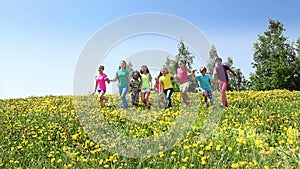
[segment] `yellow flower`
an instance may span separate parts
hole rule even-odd
[[[266,166],[265,164],[264,169],[269,169],[269,166]]]
[[[174,151],[170,154],[174,155],[178,154]]]
[[[55,160],[55,158],[51,158],[50,162],[51,161],[52,164]]]
[[[217,145],[216,148],[217,151],[221,150],[221,145]]]
[[[228,151],[232,151],[234,149],[232,147],[228,147]]]
[[[58,159],[57,162],[57,163],[61,163],[63,160],[62,159]]]
[[[186,157],[181,160],[183,162],[187,162],[189,158],[190,157]]]

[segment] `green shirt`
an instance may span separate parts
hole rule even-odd
[[[144,89],[150,88],[150,81],[149,76],[150,74],[149,73],[145,75],[146,74],[143,74],[141,75],[142,79],[142,83],[141,88]]]
[[[119,84],[118,83],[119,87],[123,87],[128,86],[128,82],[129,84],[128,79],[129,71],[127,70],[118,70],[116,74],[117,75]]]
[[[204,75],[196,76],[196,80],[200,83],[200,88],[206,90],[211,90],[211,86],[210,84],[211,78],[207,73],[206,75],[202,76]]]

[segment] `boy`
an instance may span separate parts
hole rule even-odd
[[[201,75],[194,77],[193,77],[199,84],[201,92],[202,91],[204,98],[204,102],[205,102],[204,106],[207,107],[208,105],[207,101],[209,97],[210,101],[210,102],[211,107],[214,103],[214,97],[212,92],[211,83],[211,78],[207,73],[206,75],[207,69],[205,67],[201,67],[200,69]]]
[[[227,97],[226,96],[226,92],[229,81],[228,75],[227,72],[228,69],[234,76],[236,76],[235,72],[226,65],[222,65],[222,59],[220,58],[218,58],[214,61],[216,61],[216,68],[215,66],[213,75],[214,79],[216,74],[217,75],[219,86],[219,87],[221,94],[221,99],[223,107],[228,107]]]

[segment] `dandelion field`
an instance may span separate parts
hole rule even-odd
[[[218,106],[208,107],[203,107],[203,97],[198,93],[189,93],[193,106],[182,105],[179,93],[173,94],[173,109],[166,111],[153,107],[150,111],[144,110],[144,106],[129,108],[133,110],[140,110],[141,114],[131,114],[127,111],[116,109],[116,107],[121,107],[121,101],[118,95],[108,95],[112,102],[112,106],[101,108],[95,104],[96,98],[92,96],[83,97],[77,100],[82,102],[82,109],[87,109],[87,114],[81,114],[75,109],[73,96],[65,96],[30,97],[23,99],[12,99],[0,100],[0,168],[267,168],[298,168],[300,164],[300,92],[292,92],[285,90],[275,90],[271,91],[252,91],[228,92],[229,107],[223,110],[219,117],[210,116]],[[156,150],[158,154],[134,158],[125,157],[119,153],[112,151],[115,147],[108,147],[114,140],[107,140],[103,142],[96,141],[98,135],[103,141],[109,136],[101,127],[110,127],[128,137],[137,138],[158,137],[171,129],[173,125],[181,114],[194,114],[195,118],[189,130],[184,132],[177,130],[178,135],[183,134],[182,139],[176,141],[173,146],[165,148],[163,144],[148,150]],[[152,120],[143,119],[143,123],[134,121],[136,116],[145,117],[152,115]],[[219,119],[212,130],[211,126],[205,127],[209,120]],[[151,94],[151,103],[156,105],[156,94]],[[91,125],[84,125],[88,122],[96,122]],[[103,121],[108,122],[103,126]],[[218,93],[214,97],[219,98]],[[103,118],[99,121],[94,120]]]

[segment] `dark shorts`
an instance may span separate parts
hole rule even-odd
[[[105,94],[106,92],[106,90],[97,90],[98,92],[99,93],[103,91]]]

